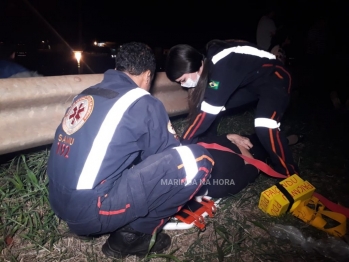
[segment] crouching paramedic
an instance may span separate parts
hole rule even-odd
[[[257,103],[255,110],[254,123],[256,133],[261,143],[270,156],[271,164],[276,171],[288,176],[299,172],[299,168],[294,160],[285,135],[279,130],[280,122],[289,104],[291,88],[291,80],[290,75],[285,69],[280,61],[272,54],[257,48],[254,44],[239,40],[224,41],[220,40],[212,40],[206,46],[206,56],[191,46],[182,44],[172,47],[169,51],[166,62],[166,74],[171,81],[180,83],[183,87],[191,89],[189,99],[189,124],[181,138],[182,145],[196,143],[201,136],[209,134],[216,134],[220,118],[225,114],[231,114],[237,109]]]
[[[171,240],[167,234],[159,232],[168,220],[173,215],[190,199],[195,195],[201,185],[198,181],[206,181],[214,164],[210,155],[201,145],[181,146],[171,124],[163,104],[149,93],[150,84],[155,72],[155,60],[152,50],[143,43],[132,42],[122,45],[116,56],[116,70],[106,71],[102,82],[83,91],[74,98],[56,131],[48,163],[49,191],[50,204],[56,215],[67,223],[71,232],[78,235],[89,236],[111,234],[102,248],[104,255],[120,258],[130,255],[145,256],[148,250],[152,233],[157,232],[156,241],[150,252],[162,252],[170,246]]]

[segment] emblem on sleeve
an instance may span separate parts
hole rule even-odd
[[[64,117],[63,121],[62,122],[62,127],[65,132],[69,135],[73,134],[74,133],[80,129],[88,119],[90,116],[93,110],[94,106],[94,101],[92,96],[85,96],[80,98],[73,103]]]

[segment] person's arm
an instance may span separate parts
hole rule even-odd
[[[248,150],[253,147],[253,145],[248,137],[241,136],[237,134],[227,134],[226,136],[228,140],[229,140],[234,144],[240,147],[242,147]]]
[[[249,153],[249,149],[253,147],[253,145],[247,137],[245,137],[235,134],[227,134],[227,138],[238,147],[241,152],[242,155],[252,158],[254,158],[250,152]],[[246,165],[248,162],[244,161]]]
[[[163,104],[157,99],[151,96],[145,96],[134,106],[130,112],[134,119],[135,127],[130,128],[130,132],[132,132],[136,140],[141,153],[141,159],[143,160],[149,156],[180,145],[179,139],[173,128],[168,115]]]
[[[239,85],[243,76],[240,72],[239,67],[239,55],[234,55],[237,57],[231,57],[235,54],[229,54],[225,57],[221,57],[219,60],[218,56],[213,56],[213,60],[209,64],[211,68],[207,87],[206,87],[203,101],[200,106],[200,110],[193,122],[189,124],[188,128],[184,132],[181,138],[181,142],[184,144],[196,143],[199,136],[203,134],[211,125],[219,113],[225,109],[224,106],[234,92],[235,92]]]

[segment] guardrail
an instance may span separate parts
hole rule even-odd
[[[74,96],[83,90],[102,81],[104,74],[91,74],[87,75],[74,75],[43,77],[17,78],[0,79],[0,155],[49,144],[53,141],[54,133],[62,118],[67,108],[70,104]],[[179,84],[171,82],[166,76],[164,72],[158,72],[150,93],[162,101],[170,117],[184,114],[188,112],[187,99],[187,91],[182,89]]]

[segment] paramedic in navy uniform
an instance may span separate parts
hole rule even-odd
[[[49,198],[52,209],[59,218],[67,222],[71,232],[81,236],[93,236],[111,233],[102,250],[104,255],[120,258],[130,255],[145,256],[148,250],[152,233],[157,232],[156,242],[150,251],[156,253],[162,252],[170,246],[171,239],[167,234],[159,232],[167,221],[173,215],[190,199],[195,195],[202,184],[196,181],[207,179],[214,163],[207,150],[198,145],[181,146],[162,103],[148,92],[156,69],[154,54],[148,46],[142,43],[132,42],[121,46],[116,56],[116,70],[109,70],[105,72],[103,81],[83,91],[74,98],[56,131],[48,163],[49,191]]]
[[[284,135],[279,129],[281,119],[289,103],[291,87],[291,80],[290,75],[284,68],[282,64],[273,54],[259,49],[253,44],[239,40],[213,40],[206,45],[207,57],[191,46],[182,44],[172,47],[169,51],[166,63],[166,75],[172,81],[180,83],[182,87],[192,88],[189,93],[189,125],[181,137],[182,144],[189,144],[196,143],[199,137],[205,135],[215,128],[214,132],[217,133],[218,120],[217,116],[222,111],[232,109],[258,101],[254,121],[255,131],[261,143],[268,153],[274,169],[279,172],[288,176],[299,172],[298,167],[294,161],[292,154],[288,146],[288,141]]]

